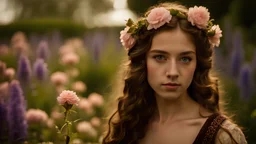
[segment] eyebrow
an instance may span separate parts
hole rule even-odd
[[[156,53],[163,54],[167,54],[168,56],[169,53],[165,51],[161,50],[151,50],[150,53]],[[182,52],[178,55],[186,55],[191,54],[195,54],[195,52],[193,51],[186,51]]]

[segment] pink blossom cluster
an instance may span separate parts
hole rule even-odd
[[[61,92],[61,93],[57,98],[57,100],[60,105],[64,105],[66,103],[72,105],[78,105],[78,104],[80,100],[76,94],[75,92],[69,90],[65,90]]]
[[[38,109],[29,109],[26,113],[26,118],[29,124],[30,123],[46,123],[48,119],[48,116],[46,112],[42,110]]]

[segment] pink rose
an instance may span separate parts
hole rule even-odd
[[[156,8],[152,9],[146,19],[147,19],[147,20],[149,24],[147,28],[149,30],[153,29],[152,28],[156,29],[160,27],[166,23],[170,23],[169,22],[172,18],[172,16],[168,10],[162,7],[158,7],[160,8]]]
[[[209,37],[209,41],[212,46],[212,47],[216,47],[214,46],[218,47],[220,43],[220,37],[222,37],[222,31],[219,26],[220,25],[216,25],[212,26],[212,27],[210,31],[215,31],[215,35],[211,37]]]
[[[60,105],[64,105],[66,103],[73,105],[75,104],[78,105],[78,103],[80,100],[76,94],[75,92],[67,90],[62,91],[61,93],[57,98],[57,100]]]
[[[136,41],[135,40],[131,35],[132,34],[127,33],[129,29],[129,27],[126,27],[125,29],[120,32],[120,39],[122,44],[126,49],[130,49],[134,46]]]
[[[206,29],[208,22],[210,18],[210,12],[209,14],[208,9],[202,6],[197,7],[197,6],[192,7],[194,8],[189,8],[188,13],[188,22],[189,20],[194,27],[195,25],[200,29]]]

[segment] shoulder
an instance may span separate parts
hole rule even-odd
[[[218,144],[237,144],[235,143],[242,144],[247,144],[247,143],[246,139],[241,129],[235,124],[228,120],[225,120],[221,125],[221,127],[218,132],[216,138],[215,143]]]

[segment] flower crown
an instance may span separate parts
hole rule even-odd
[[[157,29],[165,24],[170,22],[172,18],[172,16],[175,16],[182,19],[186,19],[194,26],[204,31],[205,31],[206,35],[207,36],[212,48],[216,46],[217,47],[219,46],[220,42],[220,37],[222,37],[222,32],[219,26],[220,25],[213,25],[213,19],[210,20],[210,14],[208,11],[208,9],[202,6],[196,7],[198,6],[194,6],[194,7],[189,8],[187,13],[185,13],[175,9],[167,9],[163,7],[161,7],[153,8],[148,14],[145,18],[140,19],[137,23],[135,23],[130,19],[127,21],[125,29],[120,32],[120,39],[123,46],[128,50],[130,50],[135,44],[139,34],[142,30],[146,28],[147,30],[156,29]]]

